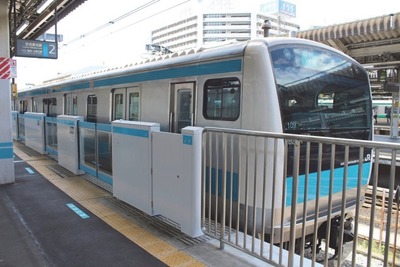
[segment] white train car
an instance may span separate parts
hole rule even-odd
[[[179,133],[182,128],[190,125],[204,127],[209,126],[227,128],[348,138],[352,139],[371,140],[373,135],[371,90],[367,72],[357,62],[340,52],[324,45],[304,39],[288,38],[264,38],[207,50],[197,53],[188,53],[182,56],[173,56],[137,65],[75,77],[41,86],[20,93],[14,107],[21,112],[44,112],[47,116],[66,115],[81,115],[87,122],[109,123],[117,119],[159,122],[161,131]],[[324,151],[322,166],[323,181],[329,181],[330,151]],[[365,150],[365,167],[368,171],[363,172],[363,186],[369,182],[371,150]],[[280,162],[288,161],[287,177],[291,177],[291,158],[284,159],[280,150]],[[317,173],[318,159],[314,157],[310,164],[310,173]],[[340,183],[336,183],[333,191],[336,199],[340,199],[341,191]],[[350,152],[349,162],[357,162],[359,150]],[[339,174],[344,168],[339,159],[335,165]],[[336,152],[339,158],[344,154],[339,147]],[[350,172],[357,178],[356,165]],[[310,152],[316,154],[318,149],[313,147]],[[305,173],[304,166],[300,171],[300,175]],[[290,205],[289,195],[285,201]],[[326,197],[329,192],[322,192]],[[350,190],[357,186],[352,184]]]

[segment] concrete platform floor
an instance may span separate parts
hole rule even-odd
[[[61,168],[56,161],[29,150],[22,144],[14,142],[16,183],[0,186],[0,266],[232,266],[269,266],[268,264],[228,246],[224,250],[220,250],[218,241],[205,236],[194,239],[183,234],[167,220],[146,214],[113,197],[111,193],[84,178],[65,171],[55,171]]]

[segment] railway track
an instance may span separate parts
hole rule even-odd
[[[396,201],[396,191],[393,192],[393,199],[391,207],[389,207],[389,189],[377,187],[375,197],[375,211],[374,226],[380,229],[384,226],[383,231],[386,227],[386,224],[388,212],[391,211],[392,214],[391,219],[391,229],[397,227],[398,223],[396,223],[396,216],[400,211],[399,203],[398,198]],[[373,187],[368,185],[365,196],[365,199],[360,212],[360,223],[367,223],[369,226],[371,222],[371,210],[373,203]]]
[[[383,249],[387,244],[385,241],[388,219],[388,213],[391,212],[390,225],[390,229],[391,235],[389,245],[389,249],[390,253],[389,256],[392,266],[399,266],[400,258],[400,240],[399,235],[400,231],[396,231],[400,224],[399,221],[400,210],[399,203],[397,200],[399,196],[396,196],[396,191],[393,192],[393,199],[391,207],[389,204],[389,189],[378,187],[375,194],[375,212],[373,220],[371,220],[372,216],[373,200],[373,186],[368,186],[365,196],[364,202],[360,210],[360,214],[358,222],[360,227],[360,225],[365,226],[368,231],[367,235],[360,233],[357,234],[359,244],[367,244],[373,241],[372,258],[384,262]],[[358,245],[357,254],[364,255],[368,255],[368,248],[362,245]],[[368,235],[371,227],[374,227],[374,233],[372,239]],[[396,259],[392,260],[393,254],[396,253]],[[397,240],[395,237],[397,234]]]

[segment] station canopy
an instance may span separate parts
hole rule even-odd
[[[393,67],[398,68],[400,65],[400,13],[396,13],[347,23],[331,25],[326,27],[322,27],[298,32],[296,36],[302,38],[313,40],[333,47],[347,54],[362,64],[372,66],[376,68],[389,68]]]

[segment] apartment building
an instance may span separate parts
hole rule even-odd
[[[276,16],[264,14],[259,6],[250,4],[247,6],[243,4],[244,0],[234,0],[222,1],[218,0],[210,1],[198,1],[194,0],[180,14],[179,11],[172,16],[178,18],[176,21],[155,29],[151,33],[151,40],[152,44],[156,44],[167,48],[171,51],[178,51],[212,44],[216,42],[221,42],[231,40],[244,41],[265,36],[262,26],[265,20],[268,20],[272,27],[269,32],[270,36],[287,35],[291,32],[299,30],[299,25],[290,22],[290,18],[276,14]]]

